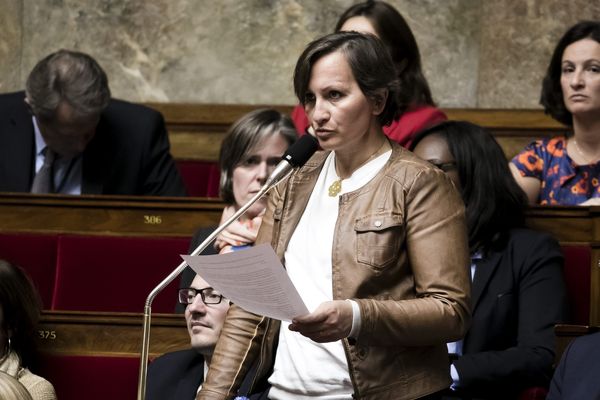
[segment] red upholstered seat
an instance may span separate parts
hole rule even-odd
[[[17,265],[21,266],[28,274],[32,280],[38,291],[42,300],[44,308],[48,308],[52,302],[52,296],[55,282],[57,235],[6,233],[0,233],[0,258]]]
[[[219,198],[219,190],[220,172],[218,163],[211,161],[183,160],[177,160],[177,166],[184,182],[188,195],[196,197],[208,197]]]
[[[179,254],[187,254],[190,238],[127,237],[117,236],[59,236],[58,248],[56,283],[53,303],[51,308],[56,310],[103,311],[126,312],[143,312],[146,298],[150,291],[168,275],[182,261]],[[153,312],[169,313],[174,311],[178,281],[177,279],[156,297],[152,308]]]
[[[561,247],[565,258],[564,275],[567,292],[570,308],[570,323],[585,325],[589,325],[590,306],[591,274],[591,247],[583,245],[570,245]]]
[[[55,389],[58,399],[63,400],[129,400],[136,399],[139,368],[139,358],[132,357],[93,356],[44,354],[41,358],[35,372],[52,383]]]
[[[532,387],[525,390],[519,394],[518,399],[519,400],[545,400],[547,396],[548,392],[547,388],[543,387]]]

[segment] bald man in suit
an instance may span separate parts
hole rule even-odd
[[[43,167],[47,155],[52,152],[52,169],[49,192],[68,194],[97,194],[179,196],[186,195],[183,183],[172,157],[163,118],[159,112],[137,104],[111,99],[106,75],[96,61],[87,54],[64,50],[48,55],[34,67],[27,80],[26,91],[0,95],[0,192],[32,192],[36,175]]]

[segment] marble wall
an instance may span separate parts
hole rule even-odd
[[[303,47],[312,39],[331,31],[340,12],[357,1],[351,0],[67,0],[0,0],[0,93],[21,89],[30,70],[41,57],[60,48],[69,48],[91,53],[107,71],[114,96],[134,101],[266,104],[295,104],[291,82],[294,64]],[[535,108],[538,102],[540,81],[555,42],[569,25],[581,19],[600,19],[600,1],[583,0],[389,0],[407,19],[419,42],[426,74],[437,102],[444,107]]]

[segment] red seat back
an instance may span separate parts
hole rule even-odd
[[[154,287],[160,283],[181,261],[180,254],[187,254],[190,238],[127,237],[109,236],[59,236],[58,248],[56,283],[52,309],[61,310],[132,312],[143,312],[146,297]],[[153,312],[169,313],[174,311],[178,281],[177,278],[156,297],[152,308]]]
[[[220,172],[218,163],[211,161],[183,160],[178,160],[177,165],[187,191],[188,196],[199,197],[208,197],[219,198],[219,190]]]
[[[0,233],[0,259],[3,259],[13,264],[21,266],[28,274],[36,287],[43,303],[44,308],[50,307],[52,300],[52,296],[55,282],[57,235],[6,233]]]
[[[136,399],[139,368],[139,358],[131,357],[91,356],[45,354],[40,357],[39,364],[35,372],[52,383],[55,389],[58,399],[63,400],[129,400]]]
[[[590,307],[591,273],[591,247],[584,245],[566,245],[561,247],[565,258],[564,271],[564,276],[570,308],[570,323],[582,325],[589,325]]]
[[[545,400],[548,393],[548,389],[544,387],[530,387],[520,393],[517,400]]]

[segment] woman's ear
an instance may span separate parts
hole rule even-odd
[[[378,89],[372,97],[373,113],[373,115],[380,115],[383,111],[387,102],[388,94],[388,90],[386,89]]]

